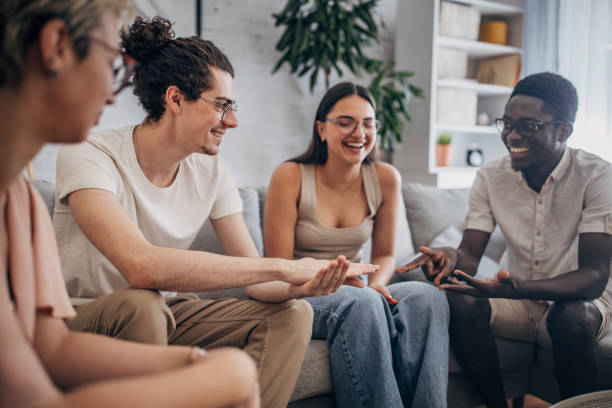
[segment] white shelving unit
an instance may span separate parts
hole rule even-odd
[[[404,130],[404,141],[394,154],[394,164],[401,172],[404,182],[415,181],[434,184],[442,188],[470,188],[477,169],[466,165],[466,152],[469,145],[476,144],[483,152],[485,164],[507,154],[491,121],[503,114],[504,105],[512,91],[512,87],[478,83],[475,79],[478,61],[484,58],[509,55],[521,55],[523,10],[525,0],[453,0],[453,2],[476,7],[481,11],[481,21],[497,19],[505,20],[508,25],[508,45],[501,45],[439,35],[440,0],[403,0],[398,3],[398,10],[395,49],[395,58],[398,69],[415,72],[414,84],[424,89],[425,99],[413,99],[409,107],[412,118]],[[436,122],[436,105],[437,92],[440,87],[473,91],[477,96],[477,113],[486,113],[492,125],[461,125]],[[438,78],[438,48],[448,48],[463,51],[468,55],[468,79]],[[442,132],[452,133],[454,156],[450,167],[437,167],[435,161],[435,141]]]

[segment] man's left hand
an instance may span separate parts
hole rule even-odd
[[[519,297],[519,290],[517,285],[520,280],[511,276],[507,270],[500,270],[497,274],[496,278],[489,280],[480,280],[473,277],[460,270],[455,270],[453,273],[454,276],[448,278],[446,283],[439,285],[440,289],[447,290],[481,298],[505,298],[514,299]]]

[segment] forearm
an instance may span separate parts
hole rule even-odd
[[[584,267],[552,278],[537,280],[519,280],[517,284],[517,293],[519,298],[529,299],[550,300],[554,301],[561,300],[586,299],[595,299],[601,296],[606,285],[608,278],[595,268],[588,268]]]
[[[227,349],[217,349],[211,351],[197,363],[182,368],[144,376],[137,376],[109,381],[97,382],[78,388],[64,396],[60,404],[54,405],[62,408],[99,407],[137,407],[144,406],[152,408],[178,407],[185,408],[210,408],[224,406],[245,406],[257,390],[255,367],[246,355]]]
[[[187,365],[192,357],[193,349],[189,347],[174,346],[170,347],[162,347],[125,341],[104,336],[87,333],[65,330],[53,326],[64,323],[55,318],[47,317],[58,322],[51,321],[43,322],[36,327],[43,332],[38,334],[35,345],[48,372],[56,384],[67,389],[91,382],[129,376],[152,374]]]
[[[174,291],[197,291],[218,290],[246,286],[263,282],[286,279],[287,271],[290,267],[289,263],[285,260],[270,258],[257,258],[231,257],[205,252],[150,246],[141,256],[132,258],[118,267],[132,287]]]
[[[375,273],[368,276],[368,286],[386,286],[389,282],[394,272],[395,266],[395,258],[391,255],[385,255],[381,256],[373,256],[370,263],[380,266],[380,270]]]
[[[267,282],[249,286],[244,289],[247,295],[257,300],[265,302],[272,302],[276,303],[285,301],[294,298],[290,291],[291,286],[287,283],[279,281],[275,281],[271,282]]]
[[[475,257],[468,251],[460,247],[456,250],[457,256],[457,260],[454,269],[459,269],[472,276],[475,276],[477,272],[480,259]]]

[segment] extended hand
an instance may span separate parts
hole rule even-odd
[[[407,264],[396,269],[396,272],[401,274],[414,269],[420,267],[428,280],[432,281],[437,286],[450,275],[456,264],[457,258],[456,249],[449,247],[440,247],[436,248],[420,247],[421,255]]]
[[[439,286],[441,289],[448,290],[481,298],[507,298],[512,299],[519,298],[518,279],[510,276],[510,273],[506,270],[500,270],[497,274],[496,278],[489,280],[478,280],[460,270],[454,270],[455,277],[448,277],[447,282]]]
[[[392,297],[391,293],[388,290],[385,285],[370,284],[369,287],[370,288],[376,291],[385,297],[385,298],[389,304],[394,305],[398,304],[398,301]]]
[[[283,280],[291,284],[300,285],[305,283],[312,279],[323,269],[329,267],[332,261],[326,260],[316,260],[312,258],[303,258],[296,261],[291,261],[292,268],[290,270],[290,275]],[[378,271],[380,267],[377,265],[357,263],[350,263],[346,275],[347,284],[351,284],[353,286],[360,286],[356,281],[362,282],[357,277],[366,274],[370,274]],[[345,260],[344,256],[339,256],[335,261],[339,262],[340,257]]]
[[[329,262],[329,264],[319,270],[317,274],[310,280],[303,284],[290,286],[290,293],[293,298],[299,298],[315,296],[323,296],[337,291],[340,286],[348,280],[349,284],[354,280],[364,284],[357,278],[346,277],[351,264],[345,257],[341,255],[336,260]]]

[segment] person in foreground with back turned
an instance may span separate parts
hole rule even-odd
[[[37,191],[20,175],[21,170],[45,143],[76,143],[83,140],[106,104],[113,102],[113,61],[119,56],[117,22],[125,7],[125,0],[3,0],[0,4],[0,135],[0,322],[0,407],[130,407],[140,406],[164,408],[219,407],[259,407],[259,399],[255,364],[247,354],[238,349],[224,348],[208,351],[186,346],[164,347],[133,343],[93,334],[69,331],[64,321],[73,317],[75,313],[66,294],[54,235],[47,208]]]

